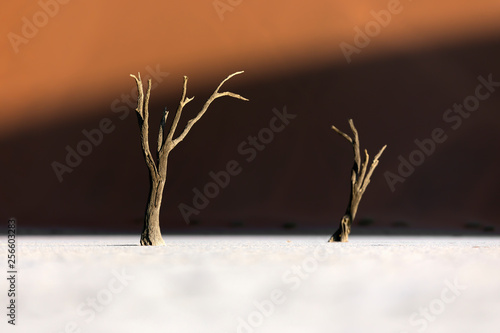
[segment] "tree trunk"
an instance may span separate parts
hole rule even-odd
[[[151,186],[146,210],[145,214],[143,231],[142,231],[140,243],[144,246],[155,246],[166,245],[162,237],[160,227],[160,222],[159,218],[163,191],[165,183],[165,179],[161,180],[153,177],[150,182]]]
[[[331,237],[328,242],[348,242],[348,237],[350,233],[351,230],[352,218],[350,215],[346,214],[347,215],[344,215],[337,230]]]
[[[348,237],[351,231],[352,222],[355,218],[361,198],[361,194],[357,192],[355,186],[351,185],[351,193],[348,206],[345,213],[340,222],[340,224],[337,230],[331,237],[328,242],[348,242]]]

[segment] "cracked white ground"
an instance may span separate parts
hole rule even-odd
[[[496,332],[500,324],[500,237],[372,237],[351,235],[348,243],[325,243],[330,236],[171,236],[164,233],[165,247],[139,247],[139,236],[17,236],[18,267],[16,327],[6,323],[8,281],[2,277],[0,284],[2,308],[1,332],[203,332],[323,332],[396,332]],[[0,244],[3,271],[7,274],[7,254],[6,235]]]

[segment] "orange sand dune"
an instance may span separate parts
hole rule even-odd
[[[129,87],[128,74],[159,64],[163,71],[171,73],[173,79],[186,74],[194,77],[199,84],[210,78],[217,80],[229,72],[244,69],[248,72],[246,82],[268,76],[278,75],[333,62],[346,63],[339,46],[341,42],[354,43],[355,27],[363,28],[374,19],[372,11],[379,13],[395,7],[397,14],[392,14],[386,26],[361,53],[353,56],[357,62],[376,54],[441,46],[454,42],[475,40],[500,34],[500,2],[496,1],[384,1],[322,1],[307,5],[302,1],[277,1],[266,3],[241,0],[237,6],[229,6],[227,1],[166,2],[144,1],[140,3],[129,1],[70,1],[42,0],[40,1],[18,1],[4,4],[2,12],[10,14],[3,18],[0,30],[2,37],[0,44],[1,83],[0,98],[2,102],[0,132],[5,135],[23,127],[38,126],[60,119],[69,119],[77,115],[72,111],[55,114],[61,105],[77,101],[81,103],[109,95],[118,94]],[[98,110],[84,110],[90,113]]]

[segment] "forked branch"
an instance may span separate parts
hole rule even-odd
[[[174,147],[185,138],[193,126],[205,113],[208,109],[212,102],[216,99],[220,97],[227,96],[246,101],[248,101],[248,99],[241,96],[241,95],[231,92],[224,92],[220,93],[219,90],[224,83],[234,76],[244,73],[244,71],[240,71],[230,75],[222,81],[213,93],[208,99],[197,116],[188,121],[188,122],[182,133],[175,139],[174,138],[173,143]],[[194,98],[185,99],[186,94],[187,82],[187,77],[185,77],[184,83],[184,87],[183,96],[176,115],[177,123],[175,119],[169,137],[171,140],[181,114],[183,106]]]
[[[244,73],[244,71],[240,71],[232,74],[222,81],[213,93],[208,99],[197,116],[187,122],[186,126],[180,135],[174,139],[174,135],[181,117],[184,107],[195,97],[187,97],[187,87],[188,77],[184,76],[183,90],[181,98],[169,131],[166,133],[165,125],[169,113],[166,108],[162,116],[160,123],[160,128],[157,143],[157,150],[159,154],[159,161],[155,161],[150,151],[149,144],[149,128],[148,124],[149,114],[148,109],[151,86],[151,81],[149,78],[147,91],[144,97],[143,84],[141,78],[140,73],[136,76],[132,74],[130,76],[134,78],[137,84],[138,94],[137,106],[136,110],[141,132],[141,144],[145,159],[151,174],[158,174],[158,162],[165,158],[172,149],[185,138],[195,123],[199,121],[206,112],[213,101],[220,97],[227,96],[247,101],[248,99],[238,94],[231,92],[219,92],[219,90],[225,82],[236,75]]]
[[[351,225],[356,215],[360,201],[370,181],[372,175],[379,162],[379,159],[387,145],[384,145],[376,155],[371,164],[369,169],[367,169],[369,162],[369,156],[367,150],[365,150],[365,157],[363,162],[361,164],[360,145],[358,132],[354,125],[353,119],[349,119],[349,125],[354,135],[354,139],[348,135],[332,125],[333,130],[352,144],[354,155],[354,162],[351,174],[351,192],[349,202],[345,213],[341,220],[338,230],[333,234],[329,240],[329,242],[347,242],[351,229]]]

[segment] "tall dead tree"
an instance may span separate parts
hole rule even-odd
[[[332,125],[332,129],[351,143],[353,147],[354,155],[354,164],[351,173],[351,190],[349,202],[347,206],[346,211],[340,222],[339,227],[329,240],[329,242],[347,242],[351,229],[351,225],[356,215],[360,201],[369,183],[373,172],[379,163],[379,159],[387,145],[383,146],[373,160],[367,173],[367,167],[369,163],[369,156],[367,151],[365,148],[365,158],[362,164],[361,162],[359,136],[352,119],[349,119],[349,124],[355,138],[352,138]]]
[[[138,76],[130,74],[136,81],[138,92],[137,107],[136,111],[140,129],[140,136],[142,149],[145,161],[149,172],[150,188],[144,220],[144,225],[140,241],[141,245],[166,245],[161,235],[159,216],[163,192],[166,180],[167,170],[167,163],[169,154],[187,135],[193,126],[205,113],[213,101],[220,97],[227,96],[247,101],[247,99],[237,94],[230,92],[219,92],[219,90],[224,83],[234,76],[243,73],[243,70],[232,74],[222,81],[217,88],[204,104],[200,112],[192,119],[188,121],[186,126],[178,137],[174,139],[174,135],[182,113],[183,109],[194,97],[186,98],[188,77],[184,75],[183,93],[178,107],[171,125],[167,132],[165,126],[169,112],[165,109],[161,119],[157,145],[157,158],[155,159],[151,153],[149,146],[149,129],[148,124],[149,114],[148,109],[151,87],[151,79],[148,80],[148,86],[145,96],[143,90],[143,85],[139,72]]]

